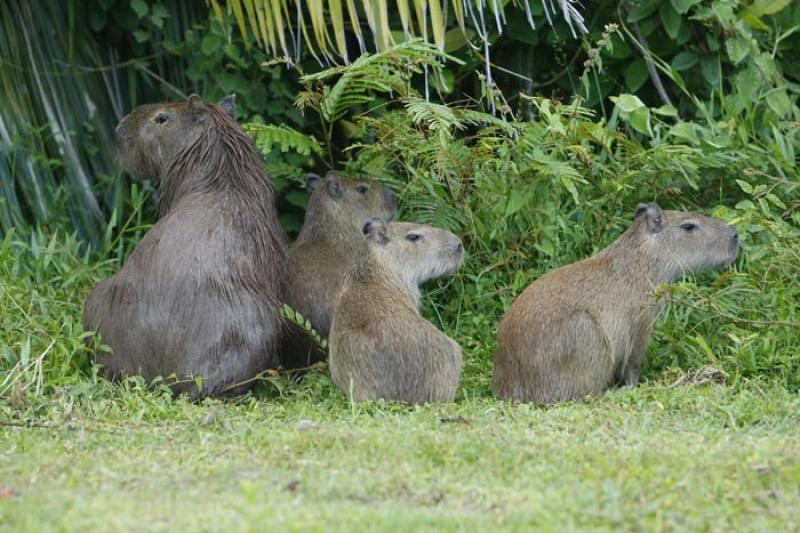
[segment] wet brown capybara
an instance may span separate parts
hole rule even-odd
[[[636,387],[652,328],[662,307],[652,290],[660,284],[673,283],[679,276],[727,266],[735,260],[738,248],[738,233],[723,221],[696,213],[662,210],[656,204],[639,204],[633,225],[611,245],[593,257],[551,271],[532,283],[509,308],[499,327],[498,346],[494,359],[494,393],[502,398],[525,402],[547,404],[599,395],[615,381]]]
[[[227,97],[218,104],[205,103],[194,94],[186,102],[139,106],[122,119],[117,129],[120,160],[124,169],[136,175],[153,177],[160,180],[159,221],[147,232],[120,271],[94,288],[85,305],[85,327],[100,333],[103,343],[111,346],[113,353],[101,351],[95,356],[111,379],[138,374],[148,380],[175,375],[179,380],[172,389],[195,398],[219,393],[267,368],[279,367],[278,344],[283,322],[280,311],[280,287],[287,261],[286,241],[277,221],[273,189],[257,151],[233,118],[233,97]],[[201,390],[195,384],[200,377]]]
[[[324,339],[329,335],[333,306],[348,271],[352,268],[354,257],[364,238],[362,231],[363,225],[373,218],[392,219],[396,212],[396,199],[390,188],[376,181],[343,177],[335,172],[329,172],[323,180],[313,174],[308,178],[307,189],[312,192],[307,208],[303,227],[290,252],[284,291],[286,304],[309,320],[313,328]],[[291,327],[283,344],[283,365],[288,368],[301,368],[325,359],[325,353],[299,328]]]
[[[365,225],[366,240],[335,304],[331,330],[329,364],[333,383],[356,402],[382,399],[403,401],[408,403],[447,402],[454,400],[462,366],[462,353],[459,345],[428,322],[419,312],[420,297],[419,284],[427,280],[451,274],[458,269],[463,260],[463,249],[460,239],[451,232],[425,225],[400,222],[387,224],[378,219]]]

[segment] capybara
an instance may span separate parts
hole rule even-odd
[[[696,213],[665,210],[652,203],[638,205],[632,226],[611,245],[593,257],[559,268],[544,275],[529,286],[509,308],[499,327],[498,344],[494,359],[494,393],[502,398],[518,401],[547,404],[599,395],[614,382],[637,386],[650,334],[662,306],[652,291],[661,284],[671,283],[684,273],[694,273],[727,266],[735,260],[738,249],[738,233],[723,221]]]
[[[222,392],[268,368],[279,367],[278,343],[283,324],[280,311],[281,285],[287,262],[286,240],[277,220],[273,189],[251,140],[243,133],[233,118],[233,97],[226,97],[217,106],[193,95],[184,102],[140,106],[122,119],[117,129],[120,162],[125,170],[136,175],[159,179],[158,218],[117,274],[95,286],[85,305],[85,328],[97,331],[113,352],[98,351],[96,358],[110,379],[139,374],[149,381],[158,376],[179,378],[172,390],[197,398]]]
[[[377,218],[364,226],[366,239],[334,307],[330,338],[329,366],[334,383],[355,402],[382,399],[416,403],[453,401],[463,365],[460,346],[422,317],[419,311],[420,298],[419,285],[424,281],[453,273],[463,262],[463,247],[459,238],[450,232],[429,226],[402,222],[387,223]]]
[[[307,189],[312,192],[307,208],[303,227],[290,252],[284,292],[286,303],[305,317],[322,338],[328,338],[334,302],[342,286],[346,273],[352,268],[354,257],[364,238],[362,227],[373,218],[392,219],[396,211],[396,199],[390,188],[376,181],[343,177],[335,172],[329,172],[323,181],[314,174],[308,178]],[[326,354],[299,328],[291,327],[283,344],[283,365],[288,368],[304,367],[324,359]]]

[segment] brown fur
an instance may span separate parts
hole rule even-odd
[[[310,176],[307,187],[313,191],[309,201],[302,230],[290,253],[285,286],[286,303],[309,320],[313,328],[325,339],[329,334],[334,302],[342,287],[345,275],[353,266],[354,256],[364,240],[363,225],[373,218],[391,219],[396,211],[396,202],[392,191],[383,184],[360,179],[344,178],[332,172],[326,176],[323,184],[317,176]],[[288,368],[304,367],[324,359],[326,354],[299,328],[292,327],[283,344],[283,364]]]
[[[463,261],[463,248],[458,237],[449,232],[429,226],[407,223],[385,224],[378,219],[364,227],[367,235],[354,269],[347,276],[344,288],[335,305],[330,338],[330,370],[333,381],[342,391],[356,401],[384,399],[416,403],[453,401],[458,383],[462,365],[462,353],[457,343],[438,330],[419,313],[419,283],[454,272]],[[408,239],[411,235],[420,236],[415,242]]]
[[[634,224],[609,247],[591,258],[551,271],[530,285],[511,306],[500,325],[494,363],[494,391],[500,398],[547,404],[601,394],[614,380],[630,386],[637,385],[650,334],[661,308],[653,294],[653,289],[661,284],[674,282],[682,274],[726,266],[735,259],[738,247],[738,237],[735,230],[720,220],[694,213],[663,211],[655,204],[640,204]]]
[[[287,262],[285,241],[275,213],[274,192],[252,143],[224,109],[232,113],[232,99],[225,99],[218,105],[202,102],[194,95],[187,102],[140,106],[125,117],[117,128],[121,163],[128,172],[160,179],[159,220],[144,237],[120,271],[94,288],[85,305],[85,326],[97,332],[114,353],[98,352],[97,360],[110,378],[139,375],[149,379],[174,375],[183,380],[172,388],[196,397],[214,394],[267,368],[279,366],[277,347],[282,325],[280,310],[280,284]],[[189,379],[198,377],[204,379],[201,392]]]

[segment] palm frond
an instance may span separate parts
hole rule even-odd
[[[293,0],[264,0],[256,3],[257,15],[253,15],[251,9],[242,9],[242,2],[248,7],[253,0],[226,0],[227,9],[233,13],[240,32],[246,37],[250,35],[264,48],[276,53],[275,40],[280,38],[283,55],[288,55],[283,34],[287,29],[278,22],[281,13],[289,13],[287,3],[293,4],[296,25],[302,29],[304,43],[315,56],[317,49],[327,61],[334,62],[340,59],[349,64],[346,30],[356,35],[361,53],[366,52],[360,20],[365,20],[373,38],[375,52],[382,52],[398,44],[395,40],[397,35],[403,35],[406,41],[419,36],[427,43],[430,36],[437,47],[444,52],[448,23],[448,8],[452,8],[456,22],[468,43],[473,34],[479,37],[488,62],[491,19],[500,34],[507,23],[506,12],[507,1],[487,0],[411,0],[417,21],[417,32],[412,24],[409,0],[397,0],[391,7],[386,0],[346,0],[346,19],[341,0],[315,1]],[[559,13],[569,27],[573,37],[587,32],[578,0],[538,0],[549,24],[553,23],[554,16]],[[531,29],[535,29],[531,8],[532,0],[514,0],[512,4],[524,10]],[[214,11],[222,24],[226,22],[218,0],[211,0]],[[396,12],[400,21],[400,28],[391,28],[389,18]],[[305,22],[308,18],[311,22],[312,32],[307,31]],[[243,19],[246,10],[250,29]]]

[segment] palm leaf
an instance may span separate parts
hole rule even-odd
[[[250,28],[249,31],[243,19],[242,0],[226,0],[242,34],[252,33],[259,42],[259,35],[271,37],[261,44],[275,52],[274,39],[277,34],[286,55],[283,23],[279,23],[281,11],[287,12],[287,2],[291,2],[296,9],[296,22],[302,29],[304,43],[313,53],[317,48],[325,59],[334,63],[340,57],[345,64],[349,62],[346,39],[346,31],[352,32],[358,41],[361,52],[366,51],[360,21],[363,15],[372,34],[376,53],[387,50],[395,44],[393,34],[402,32],[407,41],[419,34],[426,42],[431,34],[437,47],[443,51],[448,27],[448,5],[452,6],[457,28],[463,33],[466,42],[478,34],[488,62],[489,33],[486,20],[493,18],[497,31],[502,32],[506,23],[505,0],[479,0],[433,0],[411,0],[419,32],[414,32],[408,0],[395,0],[391,10],[387,0],[347,0],[347,21],[341,0],[328,0],[327,4],[321,0],[263,0],[264,12],[273,16],[260,16],[261,10],[254,16],[251,9],[247,9],[252,0],[244,0]],[[574,37],[587,31],[580,10],[579,0],[559,0],[556,4]],[[531,29],[535,30],[530,5],[534,0],[514,0],[513,4],[524,10]],[[556,8],[552,0],[539,0],[548,21],[552,23]],[[210,1],[221,24],[226,22],[217,0]],[[399,16],[401,27],[394,29],[389,25],[390,15],[395,13]],[[310,18],[313,32],[313,42],[305,27],[305,14]],[[329,26],[333,29],[335,46],[330,46]]]

